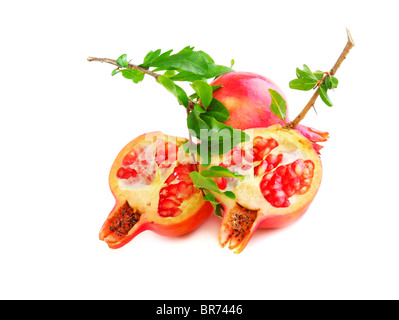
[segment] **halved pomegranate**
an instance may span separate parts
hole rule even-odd
[[[222,203],[224,213],[218,241],[222,247],[229,243],[229,248],[238,253],[242,251],[257,228],[279,228],[287,225],[294,221],[304,214],[314,198],[320,186],[322,175],[322,167],[320,159],[309,140],[297,131],[283,128],[279,125],[268,127],[244,130],[251,138],[249,142],[236,146],[232,151],[225,155],[212,157],[212,165],[221,165],[244,176],[243,182],[233,178],[224,178],[224,183],[217,183],[223,191],[234,191],[236,199],[232,200],[223,195],[214,193],[215,198]]]
[[[212,204],[203,201],[201,191],[193,187],[189,173],[196,169],[192,163],[192,158],[185,154],[182,145],[187,139],[164,135],[160,132],[154,132],[139,136],[128,144],[119,154],[113,164],[110,172],[109,181],[111,190],[116,200],[116,204],[103,225],[100,232],[100,240],[104,240],[110,248],[120,248],[144,230],[151,230],[162,235],[173,236],[180,235],[190,232],[199,226],[213,211]]]

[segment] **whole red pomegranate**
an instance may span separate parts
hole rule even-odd
[[[187,139],[164,135],[160,132],[154,132],[139,136],[123,148],[115,160],[110,171],[109,182],[111,190],[116,200],[116,204],[102,226],[99,238],[107,243],[110,248],[120,248],[144,230],[151,230],[162,235],[172,236],[181,235],[192,231],[208,218],[213,211],[213,207],[210,203],[203,200],[202,192],[194,187],[189,174],[195,169],[192,158],[184,152],[182,145]]]
[[[257,228],[278,228],[283,227],[293,222],[303,215],[313,200],[320,186],[322,175],[322,165],[319,157],[308,140],[296,130],[282,128],[279,124],[265,128],[248,129],[244,131],[250,136],[250,141],[239,145],[226,154],[212,157],[212,165],[217,165],[225,167],[244,176],[242,181],[235,178],[214,178],[221,191],[233,191],[236,197],[234,201],[222,194],[213,193],[216,199],[222,203],[224,212],[219,237],[220,246],[224,246],[229,243],[229,248],[238,253],[242,251]]]
[[[222,85],[222,87],[214,91],[213,96],[224,104],[230,113],[230,118],[224,123],[236,129],[243,130],[253,128],[268,127],[275,124],[285,125],[279,118],[270,111],[271,97],[268,89],[272,89],[280,93],[286,101],[284,94],[278,86],[269,79],[257,74],[248,72],[231,72],[222,75],[213,82],[212,85]],[[298,125],[296,129],[312,142],[314,149],[318,152],[323,147],[316,143],[327,141],[329,133],[323,132],[302,125]],[[287,107],[287,122],[289,122],[288,111],[288,104]]]

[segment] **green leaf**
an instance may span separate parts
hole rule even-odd
[[[118,66],[126,68],[128,67],[127,54],[122,54],[117,60],[116,62]]]
[[[339,82],[337,78],[333,76],[330,76],[330,80],[332,84],[333,89],[334,88],[337,88]]]
[[[123,69],[121,70],[120,71],[123,77],[124,77],[131,80],[135,83],[137,83],[143,80],[144,78],[144,73],[141,72],[141,71],[134,69]]]
[[[235,60],[233,59],[231,59],[231,63],[230,68],[232,68],[234,66],[235,62]]]
[[[235,194],[231,191],[227,191],[222,193],[224,194],[224,195],[233,200],[236,198]]]
[[[276,91],[272,89],[268,90],[271,96],[271,104],[270,109],[273,113],[275,115],[280,118],[283,122],[285,122],[286,116],[286,102],[282,96]]]
[[[242,181],[244,180],[244,176],[237,173],[238,172],[233,172],[226,168],[221,166],[213,166],[208,169],[202,170],[201,173],[204,177],[211,177],[209,178],[216,177],[224,177],[237,178],[241,181]]]
[[[170,56],[162,57],[162,55],[156,59],[152,62],[152,66],[157,67],[157,70],[161,70],[178,69],[185,71],[191,72],[196,74],[205,75],[208,70],[208,65],[203,55],[197,52],[183,49],[181,52]]]
[[[194,171],[190,173],[191,180],[193,181],[194,187],[199,188],[205,189],[215,193],[222,194],[230,198],[231,199],[235,199],[235,197],[234,193],[230,191],[222,192],[219,188],[216,183],[213,179],[202,176],[201,174],[196,171]]]
[[[222,85],[211,85],[211,86],[213,90],[213,92],[222,87],[224,86]]]
[[[332,105],[333,107],[333,105],[327,93],[327,89],[323,86],[319,87],[318,91],[320,96],[324,103],[331,107]]]
[[[206,75],[206,79],[208,79],[218,77],[226,73],[228,73],[234,71],[230,68],[222,65],[210,64],[208,66],[208,71]]]
[[[188,106],[188,97],[184,90],[164,75],[160,75],[157,80],[162,85],[178,99],[179,103],[186,107]]]
[[[202,55],[205,60],[208,64],[213,63],[214,63],[214,61],[208,54],[203,51],[198,51],[198,53]]]
[[[192,135],[199,139],[200,139],[201,135],[201,130],[209,130],[210,128],[204,120],[200,118],[199,113],[195,111],[193,111],[188,114],[187,119],[187,126],[190,131]]]
[[[319,70],[318,70],[314,72],[315,77],[316,75],[317,80],[321,80],[324,76],[324,72]]]
[[[166,58],[170,56],[173,51],[173,49],[171,49],[161,54],[157,59],[161,60]]]
[[[233,129],[233,128],[229,126],[222,123],[213,117],[208,115],[208,110],[205,114],[201,115],[201,118],[207,123],[209,127],[214,129],[218,131],[225,129],[227,129],[230,133]]]
[[[183,53],[190,52],[194,51],[194,46],[187,46],[180,51],[179,52],[179,53]]]
[[[207,125],[210,128],[208,132],[202,132],[202,136],[198,138],[200,138],[201,142],[200,146],[201,146],[199,153],[202,158],[202,152],[205,151],[210,153],[213,155],[220,155],[225,153],[229,151],[238,144],[244,142],[249,141],[249,136],[244,132],[226,125],[216,120],[215,118],[207,116],[206,113],[199,116]],[[205,137],[205,133],[207,134]]]
[[[191,72],[183,71],[171,77],[171,80],[176,81],[183,81],[192,82],[196,80],[201,80],[206,78],[204,77],[206,76],[193,73]]]
[[[113,76],[120,72],[120,69],[119,68],[116,68],[112,71],[111,75]]]
[[[206,111],[204,108],[199,105],[200,104],[195,103],[194,106],[194,111],[198,112],[199,113],[205,113]]]
[[[211,102],[213,98],[212,96],[213,92],[212,88],[209,84],[204,81],[200,80],[195,80],[191,85],[192,87],[198,95],[204,108],[207,108]]]
[[[213,98],[209,106],[208,105],[208,110],[206,111],[206,115],[214,118],[218,121],[223,122],[228,120],[230,116],[230,113],[228,109],[218,100],[214,98]]]
[[[208,201],[215,205],[219,204],[219,202],[217,201],[212,193],[207,192],[205,196],[203,198],[204,201]]]
[[[222,213],[221,212],[223,208],[223,206],[217,201],[212,193],[206,191],[205,190],[206,194],[203,198],[204,201],[208,201],[211,203],[215,210],[215,215],[219,217],[222,217]]]
[[[289,86],[291,89],[295,89],[299,90],[308,91],[312,89],[316,85],[317,81],[318,80],[306,78],[297,78],[299,79],[295,79],[289,82]]]
[[[186,71],[182,71],[180,72],[176,75],[171,78],[172,80],[177,81],[185,81],[192,82],[196,80],[198,80],[209,79],[214,78],[226,73],[230,72],[234,71],[233,70],[227,67],[219,65],[212,64],[208,64],[208,72],[205,74],[199,74],[191,72]]]
[[[218,122],[215,118],[205,116],[205,114],[200,114],[195,111],[191,111],[187,118],[187,123],[191,134],[199,139],[201,143],[193,145],[186,143],[183,147],[186,152],[196,152],[201,157],[203,166],[206,167],[211,164],[211,155],[220,155],[230,151],[235,146],[240,143],[249,141],[250,137],[244,132]]]
[[[201,188],[221,194],[222,193],[216,183],[213,179],[202,176],[201,174],[196,171],[192,171],[190,174],[191,180],[193,181],[194,187],[199,188]]]
[[[324,81],[324,86],[325,84],[326,89],[331,89],[333,88],[332,83],[330,77],[331,76],[327,76]]]
[[[303,66],[303,70],[302,70],[298,68],[296,69],[296,73],[298,78],[307,78],[315,80],[317,80],[316,76],[313,73],[309,68],[308,66],[304,64]]]
[[[175,74],[175,70],[167,70],[163,75],[169,78],[173,77]]]
[[[162,49],[159,49],[155,51],[151,51],[145,56],[143,64],[139,65],[142,67],[147,69],[151,67],[152,66],[152,62],[160,56],[161,50]]]
[[[196,93],[194,93],[190,95],[189,98],[189,99],[193,101],[198,99],[198,94]]]

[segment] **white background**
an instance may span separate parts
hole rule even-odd
[[[375,299],[399,299],[399,268],[398,153],[398,23],[396,1],[201,1],[3,1],[0,6],[0,259],[0,299]],[[134,63],[140,63],[147,52],[158,48],[178,50],[189,44],[207,52],[220,64],[229,65],[231,58],[236,59],[235,70],[256,72],[273,79],[287,95],[291,115],[297,114],[309,99],[311,93],[290,90],[287,83],[295,77],[295,68],[305,63],[313,69],[330,69],[346,43],[345,26],[350,29],[356,44],[337,74],[341,84],[331,96],[334,105],[331,109],[317,101],[318,116],[312,111],[303,123],[330,132],[331,137],[322,151],[324,174],[320,191],[306,215],[294,225],[281,230],[258,230],[243,253],[237,255],[219,247],[217,239],[220,220],[214,216],[190,235],[170,239],[146,231],[120,250],[112,250],[98,239],[98,231],[114,203],[108,184],[108,173],[114,159],[123,146],[142,133],[158,130],[174,135],[186,136],[185,113],[172,96],[150,77],[137,86],[120,76],[111,77],[112,66],[86,61],[87,56],[116,58],[125,52]]]

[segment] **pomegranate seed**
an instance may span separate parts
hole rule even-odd
[[[167,169],[167,168],[171,167],[172,164],[170,163],[163,163],[160,165],[158,166],[163,169]]]
[[[163,141],[165,140],[161,140],[158,142],[159,146],[156,151],[155,158],[157,164],[160,165],[164,162],[167,161],[169,162],[169,165],[174,162],[177,158],[178,148],[174,143],[168,142]]]
[[[266,160],[263,160],[259,165],[254,168],[254,172],[255,176],[262,176],[267,170],[267,168],[268,164]]]
[[[158,214],[162,217],[169,217],[170,215],[170,211],[168,210],[158,210]]]
[[[291,196],[295,195],[296,191],[294,187],[288,184],[283,187],[283,189],[284,191],[287,196],[287,197],[291,197]]]
[[[169,176],[165,182],[168,185],[161,189],[159,194],[160,196],[158,208],[158,212],[160,216],[165,217],[173,217],[177,216],[183,212],[178,208],[184,200],[188,199],[194,192],[198,192],[200,191],[194,188],[189,173],[194,170],[194,166],[187,164],[185,165],[181,164],[174,169],[173,173]]]
[[[304,186],[298,191],[298,195],[299,194],[301,195],[306,193],[310,188],[310,186]]]
[[[118,169],[116,176],[121,179],[128,179],[132,177],[136,177],[137,175],[137,171],[135,170],[134,169],[121,167],[121,168]]]
[[[242,163],[243,159],[243,150],[239,147],[237,146],[230,151],[231,157],[231,165],[237,165]]]
[[[306,186],[310,186],[312,182],[312,179],[310,178],[306,178],[308,179],[303,179],[302,182],[303,185]]]
[[[170,185],[165,188],[162,189],[165,190],[166,190],[168,195],[176,195],[178,192],[178,185],[174,184],[172,184]]]
[[[276,198],[275,199],[273,205],[273,206],[278,207],[284,207],[285,203],[286,205],[286,200],[288,200],[284,197],[278,197]]]
[[[297,159],[292,163],[285,166],[278,166],[274,172],[266,174],[261,180],[260,187],[261,192],[265,199],[274,207],[288,207],[290,204],[289,198],[296,194],[303,195],[311,188],[314,166],[313,162],[309,160],[304,161],[301,159]],[[265,158],[271,162],[278,162],[277,166],[282,160],[282,155],[275,156],[270,154]],[[272,165],[269,162],[267,169]]]
[[[122,165],[124,166],[128,166],[133,164],[136,160],[138,156],[138,155],[133,149],[133,151],[125,156],[122,161]]]
[[[297,189],[301,186],[300,185],[301,182],[299,178],[294,178],[290,181],[289,185],[290,185],[296,189]]]
[[[168,159],[172,162],[176,160],[177,158],[178,148],[175,144],[171,142],[167,142],[166,145],[166,153],[167,159]]]
[[[176,203],[172,200],[168,198],[166,199],[165,199],[159,203],[159,208],[164,210],[168,210],[176,206]]]
[[[255,158],[254,150],[248,149],[250,150],[245,150],[244,153],[244,158],[247,163],[253,163],[253,162]]]
[[[242,170],[247,171],[245,170],[249,170],[253,167],[251,165],[247,164],[243,166],[242,169]]]
[[[182,212],[182,210],[176,207],[172,208],[169,211],[169,216],[174,217],[175,217],[181,214]]]
[[[224,190],[227,186],[227,182],[226,178],[222,177],[218,177],[220,178],[215,178],[214,180],[218,186],[220,190]]]
[[[286,172],[286,168],[287,170],[286,166],[280,166],[276,169],[275,173],[276,171],[276,175],[277,174],[281,176],[284,176]]]
[[[300,159],[299,159],[294,162],[293,162],[291,166],[297,176],[301,176],[303,171],[304,167],[303,161]]]
[[[263,149],[265,148],[267,144],[267,140],[260,136],[258,136],[253,139],[253,143],[254,147],[256,146],[258,148]]]

